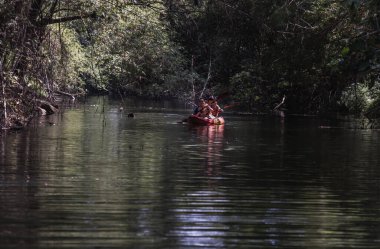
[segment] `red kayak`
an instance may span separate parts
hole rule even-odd
[[[211,118],[206,118],[198,117],[194,115],[192,115],[188,117],[188,122],[195,125],[203,125],[207,126],[212,125],[221,125],[225,123],[225,121],[223,117],[218,117],[210,119]]]

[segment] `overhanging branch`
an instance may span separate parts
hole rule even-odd
[[[82,15],[71,16],[67,17],[57,18],[56,19],[50,18],[44,18],[36,23],[36,26],[40,26],[40,27],[49,25],[51,24],[62,23],[76,20],[88,18],[96,18],[97,16],[97,15],[94,11],[93,13]]]

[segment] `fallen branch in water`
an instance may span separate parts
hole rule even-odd
[[[55,106],[49,102],[44,100],[38,99],[37,98],[36,103],[38,103],[38,107],[39,107],[45,110],[46,111],[46,115],[50,115],[56,113],[58,111],[58,107],[56,106]]]
[[[68,93],[61,91],[57,90],[59,91],[55,91],[55,93],[62,95],[64,95],[70,97],[71,97],[71,98],[74,102],[76,98],[75,97],[73,94]]]

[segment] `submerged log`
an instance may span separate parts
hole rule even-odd
[[[46,114],[44,115],[50,115],[56,113],[58,111],[58,107],[53,105],[53,104],[47,101],[43,100],[39,100],[41,99],[37,100],[36,100],[38,104],[38,108],[45,110]]]

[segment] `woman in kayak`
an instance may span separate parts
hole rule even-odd
[[[195,112],[197,113],[193,114],[198,117],[209,118],[214,118],[213,114],[212,116],[213,109],[208,105],[204,99],[200,99],[199,102],[197,110]]]
[[[211,95],[208,99],[208,104],[211,108],[212,109],[212,113],[211,114],[216,117],[218,117],[221,112],[223,112],[223,109],[217,104],[217,100],[212,96]]]

